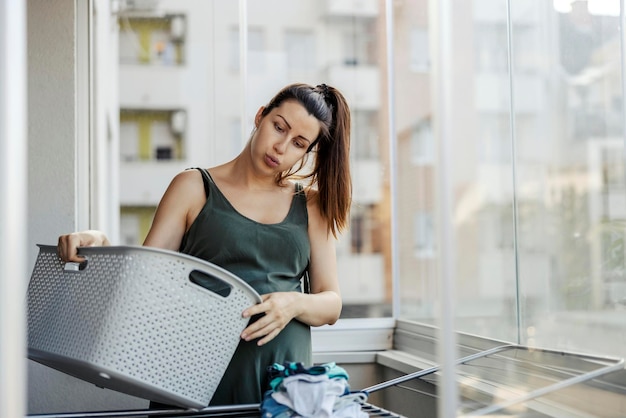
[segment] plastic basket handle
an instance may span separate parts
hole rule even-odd
[[[88,260],[86,256],[81,254],[80,248],[78,248],[77,253],[78,255],[83,257],[84,259],[83,261],[79,262],[66,262],[64,265],[64,271],[75,272],[83,271],[87,266],[88,264]]]
[[[233,286],[223,280],[218,278],[213,275],[197,269],[193,269],[189,274],[189,278],[190,282],[202,288],[212,292],[222,297],[228,297],[232,290]]]

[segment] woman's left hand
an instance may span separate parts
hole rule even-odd
[[[247,341],[259,338],[257,345],[261,346],[275,338],[289,322],[299,314],[298,307],[298,300],[302,294],[297,292],[276,292],[262,295],[262,302],[252,306],[243,311],[242,316],[248,318],[258,314],[264,314],[257,320],[249,325],[241,334],[241,338]]]

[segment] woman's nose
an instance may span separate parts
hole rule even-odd
[[[286,139],[278,141],[276,141],[274,145],[274,149],[279,153],[283,154],[289,141],[289,140],[287,137]]]

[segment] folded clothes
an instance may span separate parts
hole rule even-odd
[[[322,375],[326,375],[330,378],[339,377],[348,380],[349,376],[345,369],[337,365],[333,362],[317,365],[307,368],[300,362],[286,362],[288,363],[281,364],[275,363],[267,368],[268,376],[272,390],[281,383],[283,378],[294,375],[299,374]]]
[[[359,418],[369,416],[360,409],[362,405],[367,399],[367,392],[350,392],[348,381],[349,377],[345,370],[334,363],[328,363],[306,368],[300,363],[291,362],[282,364],[274,364],[268,368],[271,390],[266,392],[261,406],[262,418],[291,418],[295,417],[336,418]]]

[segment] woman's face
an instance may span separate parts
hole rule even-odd
[[[312,115],[296,100],[286,100],[279,106],[273,109],[267,115],[262,116],[263,107],[258,110],[255,120],[257,129],[252,139],[252,154],[255,161],[260,160],[263,168],[276,173],[288,170],[304,157],[308,148],[316,139],[320,131],[320,122]]]

